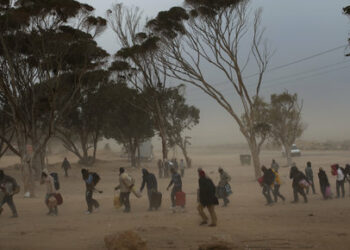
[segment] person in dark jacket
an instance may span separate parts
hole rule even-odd
[[[62,168],[63,168],[65,173],[65,177],[68,177],[68,169],[72,168],[71,167],[70,163],[69,162],[66,157],[65,157],[62,163]]]
[[[86,212],[86,214],[91,214],[93,211],[94,206],[97,211],[99,207],[100,206],[97,200],[93,199],[93,192],[95,191],[95,187],[93,181],[93,177],[86,168],[81,170],[83,180],[84,180],[86,187],[86,200],[88,208],[88,209]]]
[[[264,166],[263,165],[261,169],[263,173],[263,180],[262,184],[263,188],[262,192],[265,197],[267,201],[267,204],[265,205],[272,205],[273,203],[273,201],[271,195],[271,188],[274,183],[275,177],[275,176],[272,170],[270,169],[268,169]]]
[[[216,189],[214,184],[210,178],[206,177],[205,173],[202,169],[198,171],[199,177],[199,200],[198,211],[202,219],[202,221],[200,225],[204,225],[208,223],[208,218],[204,212],[204,209],[206,206],[210,214],[211,220],[211,224],[208,226],[215,227],[217,224],[217,219],[216,214],[214,208],[214,206],[219,204],[218,200],[215,194],[216,194]]]
[[[173,185],[172,191],[171,192],[171,196],[172,208],[174,209],[176,206],[175,197],[177,192],[181,192],[182,190],[182,182],[181,177],[174,168],[171,168],[170,171],[172,175],[171,180],[167,188],[167,191]]]
[[[321,168],[319,168],[319,172],[318,175],[320,186],[320,190],[322,194],[324,199],[328,199],[329,197],[326,196],[326,188],[330,186],[326,172]]]
[[[12,212],[12,218],[17,218],[18,216],[17,210],[13,200],[13,196],[16,192],[17,188],[19,191],[19,187],[15,179],[11,177],[4,174],[3,170],[0,170],[0,190],[3,194],[3,198],[0,202],[0,214],[1,214],[3,210],[2,206],[6,203],[7,203]]]
[[[142,169],[143,177],[143,181],[140,190],[140,192],[142,192],[146,184],[147,188],[147,192],[149,201],[149,210],[150,212],[153,208],[151,197],[153,192],[157,192],[158,188],[157,187],[157,182],[156,178],[154,174],[150,173],[145,169]],[[155,206],[154,208],[156,209]]]
[[[305,169],[305,174],[308,182],[309,182],[312,189],[313,194],[316,194],[315,189],[314,183],[313,172],[311,165],[311,162],[307,162],[307,165]],[[306,193],[309,194],[309,186],[306,190]]]
[[[300,186],[299,182],[302,180],[307,180],[307,179],[304,173],[298,170],[299,169],[295,166],[292,166],[290,172],[290,179],[293,179],[292,185],[293,189],[294,199],[292,202],[293,203],[297,203],[299,200],[298,193],[302,195],[304,199],[305,204],[306,203],[308,202],[307,197],[305,193],[304,188]]]

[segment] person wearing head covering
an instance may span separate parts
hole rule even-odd
[[[182,180],[180,174],[178,174],[175,168],[171,168],[170,170],[172,175],[171,180],[167,188],[167,191],[173,185],[172,191],[171,192],[171,196],[172,208],[175,209],[176,205],[175,197],[177,192],[181,192],[182,190]]]
[[[130,193],[134,185],[134,181],[132,177],[127,173],[123,167],[122,166],[119,170],[120,174],[119,175],[119,185],[114,189],[116,190],[120,189],[120,199],[121,203],[125,206],[124,212],[128,214],[131,210],[130,201]]]
[[[267,201],[267,204],[265,205],[272,205],[273,203],[273,201],[271,197],[271,189],[274,184],[275,178],[275,176],[272,169],[268,169],[264,166],[263,165],[261,169],[263,173],[263,180],[262,184],[263,188],[262,192],[265,197]]]
[[[309,182],[312,189],[313,194],[316,194],[315,190],[314,181],[313,172],[310,160],[308,163],[307,161],[307,165],[305,169],[305,174],[308,182]],[[309,187],[307,187],[306,192],[308,195],[309,193]]]
[[[46,186],[46,190],[45,203],[49,209],[49,212],[46,214],[49,215],[53,215],[57,216],[58,214],[57,202],[55,196],[56,191],[54,185],[54,180],[52,176],[46,171],[43,171],[41,177],[40,185],[45,184]]]
[[[63,169],[65,173],[65,177],[68,177],[68,169],[72,168],[71,167],[70,163],[69,162],[66,157],[65,157],[62,163],[62,166],[61,166]]]
[[[274,180],[273,190],[274,200],[275,204],[278,200],[278,198],[282,199],[283,203],[285,201],[285,197],[280,193],[280,189],[281,183],[280,177],[278,171],[276,171],[271,168],[272,171],[275,177]]]
[[[323,198],[326,199],[330,198],[331,197],[327,197],[326,192],[326,188],[330,186],[326,172],[321,168],[319,168],[318,179],[319,177],[320,188]]]
[[[230,193],[227,192],[227,187],[230,187],[229,183],[231,180],[231,178],[229,174],[224,171],[220,166],[218,170],[218,171],[220,175],[220,180],[218,186],[218,197],[223,199],[224,203],[223,207],[224,206],[226,207],[230,201],[229,201],[228,197]]]
[[[307,179],[304,173],[298,170],[298,168],[294,165],[293,165],[290,170],[290,179],[292,179],[293,180],[292,185],[294,197],[294,201],[293,199],[292,203],[298,203],[299,201],[298,193],[299,194],[303,195],[304,201],[306,203],[308,202],[307,197],[305,193],[304,188],[299,185],[300,181],[305,180],[307,181]]]
[[[17,192],[15,191],[20,189],[15,179],[7,175],[5,175],[3,170],[0,170],[0,190],[2,197],[2,199],[0,199],[0,214],[2,213],[4,204],[7,203],[12,212],[12,218],[14,218],[18,217],[18,214],[13,199],[13,195]]]
[[[149,210],[150,212],[153,208],[156,209],[156,207],[153,207],[152,200],[152,193],[157,192],[158,190],[157,185],[157,181],[155,176],[153,173],[149,173],[144,167],[142,170],[143,175],[143,179],[142,184],[140,189],[140,193],[142,192],[146,184],[147,188],[147,192],[149,201]]]
[[[97,200],[93,199],[93,193],[95,189],[95,186],[93,181],[93,177],[92,173],[88,173],[90,172],[86,169],[82,169],[81,171],[83,180],[84,180],[86,187],[86,200],[88,208],[88,209],[86,212],[86,214],[90,214],[93,212],[93,208],[98,209],[100,205],[99,204]]]
[[[214,184],[210,178],[206,176],[205,172],[203,170],[199,170],[198,172],[199,176],[199,204],[197,208],[200,216],[201,216],[202,220],[201,224],[199,225],[204,225],[208,223],[208,218],[206,214],[205,215],[204,210],[205,206],[208,210],[211,218],[211,223],[209,226],[213,227],[217,225],[217,217],[215,211],[214,206],[219,204],[218,200],[216,196],[216,189]]]

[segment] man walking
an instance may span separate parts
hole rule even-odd
[[[81,171],[83,180],[84,180],[86,187],[86,200],[88,208],[88,209],[86,212],[86,214],[91,214],[93,211],[93,209],[98,210],[99,206],[100,206],[97,200],[93,199],[93,193],[95,190],[95,184],[93,178],[93,174],[88,171],[87,169],[82,169]],[[100,193],[102,192],[100,191],[99,191]]]
[[[309,183],[312,189],[313,194],[316,194],[315,189],[314,183],[313,172],[311,165],[311,162],[307,162],[307,165],[305,169],[305,173],[307,180]],[[309,194],[309,191],[310,187],[307,187],[306,189],[306,193]]]
[[[121,203],[125,206],[125,208],[123,212],[128,213],[131,211],[130,200],[130,193],[134,185],[134,182],[132,178],[126,173],[124,168],[122,166],[119,170],[120,174],[119,175],[119,185],[114,189],[116,190],[120,189],[120,199]]]
[[[54,181],[53,177],[45,172],[42,172],[40,184],[45,184],[46,186],[46,190],[45,203],[49,209],[49,213],[48,211],[47,215],[53,215],[57,216],[58,214],[57,202],[55,196],[56,191],[55,190],[54,185]]]
[[[68,177],[68,169],[72,168],[71,167],[70,163],[69,162],[66,157],[65,157],[62,163],[62,168],[63,168],[65,173],[65,177]]]
[[[198,211],[202,219],[202,221],[200,225],[206,225],[208,222],[208,218],[204,212],[204,208],[207,207],[208,210],[211,218],[211,222],[210,227],[215,227],[217,224],[217,217],[214,208],[214,206],[219,204],[218,200],[215,194],[216,193],[215,186],[210,178],[208,178],[203,170],[199,170],[198,172],[199,176],[199,200]]]
[[[344,173],[341,167],[337,164],[336,169],[337,169],[336,186],[337,198],[340,198],[340,188],[342,193],[342,198],[346,197],[345,196],[345,191],[344,187],[345,177]]]
[[[270,169],[268,169],[264,166],[263,165],[261,169],[263,173],[263,180],[262,184],[263,188],[262,192],[265,197],[267,201],[266,205],[272,205],[273,203],[271,196],[271,188],[274,183],[275,177],[273,171]]]
[[[142,169],[143,177],[142,186],[141,184],[140,192],[141,194],[146,184],[147,186],[147,193],[149,201],[149,211],[152,211],[153,207],[155,209],[157,208],[153,206],[152,201],[152,193],[157,192],[157,181],[155,176],[153,173],[149,173],[146,169]]]
[[[7,175],[5,175],[3,170],[0,170],[0,193],[1,191],[3,197],[0,201],[0,214],[2,213],[4,204],[7,203],[12,212],[12,218],[17,218],[18,216],[17,210],[13,200],[13,195],[19,192],[19,187],[15,179]]]
[[[227,173],[220,167],[218,170],[218,171],[220,175],[220,180],[218,186],[218,191],[219,195],[218,197],[223,199],[224,203],[224,205],[222,206],[226,207],[230,201],[229,200],[228,198],[229,194],[227,191],[228,186],[229,188],[229,183],[231,180],[231,178],[229,174]]]
[[[171,168],[170,171],[172,175],[171,180],[167,188],[168,191],[173,184],[172,192],[171,190],[171,195],[172,209],[174,209],[176,208],[176,204],[175,197],[177,192],[182,192],[182,181],[181,177],[174,168]]]
[[[306,176],[302,172],[298,170],[298,169],[295,165],[291,167],[290,174],[290,179],[293,179],[292,188],[293,186],[294,201],[293,199],[292,203],[298,203],[299,201],[298,193],[302,195],[304,199],[304,203],[306,203],[308,202],[307,197],[305,193],[304,188],[298,183],[303,180],[307,180]]]
[[[278,197],[282,199],[283,203],[285,201],[285,197],[282,195],[281,195],[279,190],[281,185],[281,182],[280,177],[278,171],[274,171],[272,168],[272,171],[274,175],[274,187],[273,192],[275,204],[278,200]]]

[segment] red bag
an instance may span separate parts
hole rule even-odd
[[[260,185],[264,184],[263,183],[263,176],[259,178],[257,179],[259,180],[257,180]]]
[[[331,172],[333,176],[336,176],[337,174],[337,164],[335,164],[331,165],[332,172],[331,170]]]
[[[185,206],[186,202],[186,194],[183,192],[177,192],[175,195],[176,206],[181,206],[181,207]]]
[[[57,205],[61,205],[63,202],[63,198],[61,194],[59,193],[55,193],[54,196],[55,197],[57,201]]]

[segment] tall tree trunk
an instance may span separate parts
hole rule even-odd
[[[178,145],[182,151],[183,154],[185,159],[187,168],[190,168],[192,163],[191,164],[191,159],[189,158],[187,150],[185,145],[179,144],[181,145]]]
[[[255,178],[257,179],[261,177],[261,173],[260,158],[260,151],[257,145],[255,138],[249,138],[251,139],[246,139],[248,140],[248,144],[250,149],[253,162],[254,169],[255,173]]]
[[[129,152],[130,156],[131,164],[132,167],[136,167],[136,150],[137,148],[135,144],[131,138],[129,141]]]
[[[285,154],[287,163],[287,166],[290,167],[292,166],[292,160],[291,151],[291,147],[288,145],[284,145],[285,150]]]
[[[162,146],[162,152],[163,160],[166,159],[168,159],[168,154],[167,141],[165,137],[161,136]]]
[[[97,150],[98,142],[98,137],[99,137],[97,133],[95,139],[94,137],[93,146],[93,154],[92,163],[94,163],[96,159]]]
[[[141,158],[140,145],[138,141],[139,140],[136,140],[137,150],[137,167],[140,167],[141,165]]]

